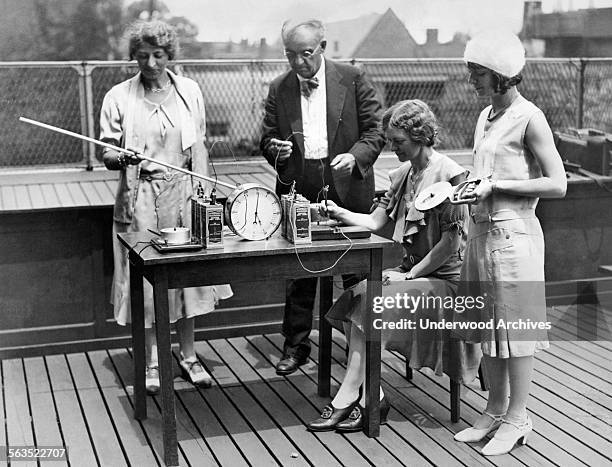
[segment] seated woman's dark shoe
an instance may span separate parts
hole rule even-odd
[[[330,431],[336,429],[336,425],[346,419],[352,411],[357,401],[356,401],[347,407],[340,409],[334,408],[331,403],[323,408],[320,417],[308,424],[307,429],[311,431]]]
[[[361,407],[358,403],[353,409],[348,418],[336,425],[336,430],[342,432],[355,432],[363,430],[363,424],[365,408]],[[386,423],[390,406],[386,397],[384,397],[380,402],[380,424]]]

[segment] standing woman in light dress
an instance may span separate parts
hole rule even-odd
[[[464,195],[477,197],[471,208],[466,254],[461,273],[460,294],[488,296],[488,307],[455,315],[458,320],[494,322],[495,328],[471,332],[464,336],[469,341],[481,343],[485,368],[490,390],[485,410],[475,421],[473,426],[455,434],[455,441],[478,442],[494,431],[494,436],[482,449],[483,455],[498,455],[510,452],[518,440],[525,443],[532,429],[532,422],[526,410],[532,376],[534,353],[548,347],[546,331],[498,327],[498,323],[515,323],[520,320],[541,323],[547,322],[544,283],[544,238],[535,210],[539,197],[558,198],[565,196],[567,181],[561,158],[555,147],[552,132],[542,111],[522,96],[516,86],[521,80],[521,71],[525,63],[525,51],[518,37],[511,33],[497,30],[478,34],[466,44],[464,59],[469,69],[469,82],[479,98],[487,98],[491,103],[479,115],[474,138],[474,175],[482,180],[474,190]]]
[[[173,60],[178,50],[178,41],[174,28],[160,21],[134,23],[128,31],[130,59],[136,59],[140,71],[135,76],[113,87],[106,95],[103,102],[100,121],[100,140],[117,146],[131,149],[148,157],[202,174],[208,174],[208,154],[204,145],[205,131],[205,114],[203,97],[197,83],[190,79],[176,75],[166,68],[169,60]],[[113,216],[114,277],[111,301],[114,305],[114,315],[118,324],[123,325],[131,321],[129,267],[127,253],[116,238],[117,233],[153,230],[183,225],[189,227],[190,219],[190,201],[194,188],[191,179],[176,171],[170,171],[158,164],[105,148],[103,159],[107,169],[120,171]],[[228,285],[169,290],[170,321],[175,323],[181,351],[180,366],[185,379],[198,386],[210,386],[212,380],[197,358],[194,347],[194,317],[212,311],[218,300],[230,297],[233,293]],[[146,360],[146,388],[149,395],[159,392],[159,377],[152,288],[148,282],[144,280],[144,293]]]

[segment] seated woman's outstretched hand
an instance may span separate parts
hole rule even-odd
[[[333,201],[328,200],[319,203],[319,211],[320,215],[325,216],[332,218],[337,218],[337,217],[343,209],[334,203]]]

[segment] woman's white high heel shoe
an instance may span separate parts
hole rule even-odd
[[[491,418],[490,424],[484,428],[478,428],[470,427],[463,430],[455,434],[454,439],[460,442],[477,442],[482,440],[486,435],[492,431],[496,430],[501,424],[503,419],[504,414],[496,415],[491,414],[485,411],[484,414]]]
[[[486,456],[501,455],[509,453],[512,450],[516,443],[520,441],[522,445],[526,444],[528,435],[531,433],[533,427],[532,422],[528,415],[526,421],[518,424],[504,419],[502,424],[507,424],[512,426],[513,430],[500,434],[499,429],[494,437],[484,446],[481,452]]]

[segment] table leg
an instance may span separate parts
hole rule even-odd
[[[136,265],[130,259],[130,288],[132,325],[131,323],[133,356],[134,370],[134,417],[139,420],[147,419],[147,414],[145,384],[145,343],[143,281],[142,269]]]
[[[372,305],[373,297],[382,295],[382,249],[376,249],[371,251],[370,271],[368,276],[367,285],[366,308],[365,306],[364,328],[366,339],[366,376],[365,383],[366,399],[364,431],[368,437],[377,437],[380,433],[380,405],[379,401],[381,357],[381,337],[380,330],[373,327],[373,320],[377,315],[373,314]]]
[[[332,328],[330,323],[325,317],[333,302],[333,277],[319,277],[319,290],[320,294],[319,309],[319,360],[318,383],[318,394],[322,397],[328,397],[330,393],[331,363],[331,344]]]
[[[168,285],[167,269],[163,267],[158,267],[155,272],[153,281],[156,328],[160,373],[163,431],[164,459],[167,466],[178,465],[178,454],[176,428],[175,407],[173,388],[172,356],[171,351],[171,340],[169,318]]]

